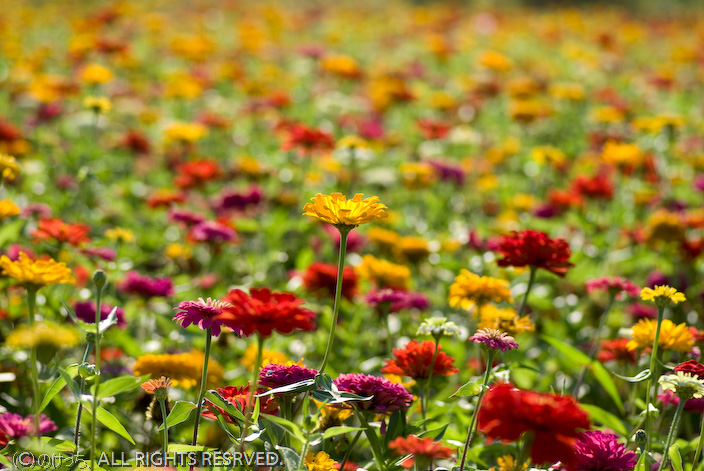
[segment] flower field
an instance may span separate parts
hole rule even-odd
[[[686,12],[596,6],[533,8],[516,3],[483,8],[448,2],[249,2],[167,1],[23,2],[8,1],[0,24],[0,468],[104,471],[122,469],[349,471],[451,470],[696,471],[704,469],[703,263],[704,235],[704,16]]]

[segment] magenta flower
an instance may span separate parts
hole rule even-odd
[[[625,446],[617,441],[618,437],[614,434],[610,434],[599,431],[589,431],[581,433],[575,445],[575,449],[577,456],[577,471],[629,471],[633,469],[637,462],[636,454],[632,451],[626,449]]]
[[[21,415],[9,412],[0,414],[0,429],[8,438],[17,439],[22,437],[35,436],[37,435],[34,430],[34,423],[33,416],[22,417]],[[41,414],[39,421],[39,435],[57,430],[56,424],[44,414]]]
[[[371,375],[354,373],[350,374],[342,374],[332,382],[342,391],[346,391],[363,397],[372,396],[372,399],[360,403],[358,407],[372,412],[385,414],[408,408],[413,400],[413,396],[400,384],[394,383],[385,378]]]
[[[187,327],[192,324],[197,325],[200,329],[205,330],[212,327],[212,335],[217,337],[221,332],[222,319],[215,318],[223,313],[226,307],[232,307],[229,303],[209,298],[206,301],[200,298],[196,301],[182,301],[174,310],[180,310],[172,319],[177,321],[183,327]],[[241,337],[241,331],[238,330],[234,332]]]
[[[319,371],[296,364],[292,365],[270,364],[263,367],[260,372],[259,377],[258,384],[272,389],[292,384],[301,381],[315,378]]]
[[[661,392],[657,397],[658,401],[663,403],[664,407],[665,406],[671,405],[675,407],[679,404],[679,397],[672,391],[667,390]],[[700,414],[704,413],[704,398],[694,398],[686,401],[684,409],[691,412]]]
[[[138,295],[146,299],[154,297],[166,297],[174,294],[172,281],[168,277],[154,279],[141,275],[134,271],[129,271],[122,283],[118,286],[123,293]]]
[[[230,190],[226,190],[221,193],[214,204],[216,211],[221,212],[232,210],[236,210],[243,211],[251,207],[257,206],[262,201],[264,193],[263,189],[259,186],[253,183],[246,191],[237,192]]]
[[[116,253],[113,249],[106,247],[86,247],[88,248],[79,249],[81,253],[90,257],[95,257],[100,258],[106,261],[114,261],[116,257]]]
[[[514,338],[507,333],[500,330],[485,328],[486,329],[479,330],[472,336],[467,339],[471,342],[483,344],[492,349],[504,352],[508,350],[516,349],[519,345],[515,342]]]
[[[87,323],[95,323],[96,305],[93,301],[84,301],[82,302],[77,302],[74,306],[74,311],[77,318]],[[117,326],[123,330],[127,325],[124,314],[124,310],[118,307],[116,310]],[[113,306],[105,304],[101,304],[101,320],[105,320],[113,309]]]
[[[457,186],[463,186],[465,179],[465,171],[459,164],[441,159],[433,159],[428,161],[440,180],[450,182]]]
[[[205,221],[205,219],[202,215],[188,210],[175,208],[171,208],[168,214],[168,218],[170,222],[177,222],[182,223],[188,227],[194,226],[199,224]]]
[[[193,240],[198,242],[221,243],[237,240],[237,235],[234,229],[215,221],[206,221],[196,225],[191,229],[190,236]]]
[[[429,307],[429,301],[422,293],[401,291],[387,288],[377,291],[373,291],[365,296],[365,301],[372,306],[378,307],[389,313],[395,313],[407,309],[417,309],[423,311]]]
[[[626,279],[619,277],[603,277],[587,281],[586,286],[587,292],[590,293],[594,291],[603,291],[608,293],[611,295],[615,295],[616,299],[621,299],[623,292],[632,297],[639,299],[641,288]]]

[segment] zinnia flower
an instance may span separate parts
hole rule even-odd
[[[700,379],[704,379],[704,365],[695,360],[688,360],[688,361],[678,364],[674,369],[675,372],[679,372],[688,373]]]
[[[315,378],[319,371],[297,364],[289,364],[291,365],[271,363],[263,367],[259,374],[258,384],[273,389],[302,381]]]
[[[515,336],[524,332],[531,332],[535,330],[535,326],[529,316],[525,316],[519,317],[514,309],[510,308],[502,309],[498,308],[493,304],[486,304],[481,308],[479,324],[477,326],[478,329],[496,329],[507,332],[511,336]]]
[[[204,353],[195,350],[189,353],[173,354],[148,354],[139,358],[134,365],[133,369],[135,377],[149,374],[156,377],[164,376],[172,380],[174,386],[178,386],[186,388],[192,387],[200,383],[201,379],[204,360]],[[223,374],[223,368],[210,357],[208,367],[208,384],[217,384],[222,380]]]
[[[0,174],[4,179],[12,181],[18,177],[20,173],[20,169],[15,157],[5,154],[0,152]]]
[[[573,397],[545,394],[519,389],[508,383],[501,383],[491,387],[485,395],[478,413],[478,429],[491,440],[517,441],[524,432],[533,431],[534,437],[530,452],[532,461],[536,465],[561,461],[568,471],[576,471],[577,455],[575,447],[579,434],[578,429],[587,429],[590,425],[587,413],[581,409]]]
[[[28,349],[35,347],[48,350],[55,354],[55,350],[69,348],[78,344],[80,340],[78,333],[72,328],[61,326],[52,322],[46,321],[44,322],[36,322],[32,325],[22,325],[14,329],[7,337],[6,342],[9,347],[19,349]]]
[[[661,330],[658,345],[660,350],[675,350],[685,353],[691,351],[694,344],[690,331],[685,323],[676,325],[670,319],[663,319],[661,325]],[[628,342],[627,347],[631,350],[652,348],[654,341],[657,321],[652,319],[641,319],[637,324],[632,327],[632,340]]]
[[[224,388],[217,388],[218,393],[244,415],[247,410],[251,410],[251,407],[247,407],[250,399],[250,385],[248,385],[238,387],[234,386],[227,386]],[[238,418],[229,414],[224,410],[206,399],[206,410],[202,411],[202,416],[211,419],[216,419],[217,415],[221,415],[226,422],[235,424],[238,423]],[[260,413],[272,415],[277,413],[278,407],[275,398],[271,395],[264,398],[260,398]],[[258,389],[256,393],[259,394],[266,392],[262,389]]]
[[[376,376],[357,373],[339,375],[334,381],[335,386],[340,390],[349,392],[364,397],[372,396],[372,398],[366,401],[353,401],[358,404],[358,407],[371,412],[383,414],[390,414],[398,410],[407,409],[413,400],[413,396],[400,384],[393,383],[388,379]]]
[[[686,300],[684,294],[671,287],[664,285],[660,286],[655,286],[655,289],[647,288],[643,288],[641,292],[641,298],[646,301],[652,301],[663,308],[671,303],[676,304]]]
[[[620,277],[601,277],[603,278],[593,279],[586,282],[586,288],[589,293],[599,290],[603,291],[615,296],[616,299],[621,299],[623,292],[632,297],[637,298],[640,293],[640,288],[632,282]]]
[[[119,286],[120,290],[125,293],[138,295],[146,299],[154,297],[165,297],[174,295],[173,284],[171,279],[167,277],[157,278],[153,279],[145,275],[144,276],[134,271],[127,272],[126,277]]]
[[[621,361],[626,363],[635,364],[637,360],[636,351],[628,348],[629,339],[625,338],[617,338],[615,339],[602,341],[597,357],[598,361],[603,363],[609,361]]]
[[[205,330],[212,327],[212,335],[218,337],[221,331],[221,326],[223,323],[223,319],[218,317],[223,313],[225,308],[230,306],[230,304],[222,301],[214,300],[209,297],[207,300],[200,298],[196,301],[182,301],[174,310],[180,311],[171,319],[176,321],[183,327],[187,327],[192,324],[197,325],[200,329]],[[235,330],[236,334],[240,335],[241,330]]]
[[[484,328],[486,329],[479,330],[472,336],[467,339],[471,342],[484,344],[491,349],[505,351],[518,348],[518,343],[509,335],[507,333],[500,330]]]
[[[305,290],[311,293],[334,298],[336,292],[337,280],[337,265],[320,262],[315,262],[308,267],[303,275],[303,286]],[[357,275],[352,267],[344,267],[343,271],[342,288],[342,295],[345,299],[352,300],[356,294],[358,289],[357,284],[358,279]]]
[[[38,240],[51,240],[60,243],[68,243],[73,246],[78,246],[90,241],[88,235],[91,231],[91,227],[85,224],[68,224],[60,219],[43,219],[38,222],[38,228],[32,232],[35,242]]]
[[[8,437],[12,439],[18,439],[24,437],[37,436],[34,427],[34,421],[33,416],[22,417],[21,415],[10,412],[5,412],[0,415],[0,430]],[[39,435],[57,430],[56,424],[44,414],[41,414],[39,418]]]
[[[204,221],[194,226],[189,233],[189,238],[194,241],[199,242],[205,242],[219,244],[227,242],[232,242],[237,240],[237,234],[235,230],[228,226],[215,221]]]
[[[498,265],[502,267],[506,266],[543,268],[563,278],[573,264],[568,261],[571,254],[569,244],[563,239],[552,239],[544,233],[533,230],[526,230],[521,233],[514,231],[509,235],[502,236],[496,249],[504,258],[497,260]]]
[[[357,268],[358,274],[363,278],[368,279],[376,283],[377,287],[382,288],[390,288],[405,291],[410,281],[411,275],[410,269],[407,266],[395,264],[391,262],[377,258],[368,254],[363,257],[362,262]]]
[[[658,381],[663,391],[671,391],[675,393],[679,399],[688,400],[693,398],[698,399],[704,397],[704,381],[689,373],[679,371],[674,374],[666,375],[661,376]]]
[[[635,466],[637,462],[637,457],[634,452],[625,448],[625,446],[617,441],[618,435],[606,433],[596,430],[581,433],[576,443],[575,448],[577,454],[576,471],[631,471]]]
[[[396,359],[385,360],[385,365],[380,372],[407,376],[416,379],[429,378],[431,366],[436,343],[430,340],[421,342],[412,339],[403,349],[393,349],[393,354]],[[460,372],[454,365],[454,358],[453,358],[441,351],[442,346],[438,344],[438,351],[433,365],[432,363],[433,377],[442,376],[448,376]]]
[[[71,270],[63,263],[56,262],[52,259],[42,260],[33,260],[24,252],[20,252],[18,261],[13,261],[4,255],[0,257],[0,266],[3,270],[3,274],[15,279],[21,284],[28,286],[32,286],[35,290],[46,285],[66,283],[74,284],[75,280],[71,274]]]
[[[4,220],[17,215],[21,213],[19,209],[11,200],[0,200],[0,221]]]
[[[393,450],[396,455],[404,455],[408,454],[413,455],[410,459],[405,460],[400,464],[405,468],[411,468],[417,460],[419,464],[418,469],[426,469],[432,460],[450,458],[454,453],[452,449],[443,445],[439,442],[434,441],[431,437],[420,438],[414,435],[410,435],[407,437],[398,437],[389,443],[389,448]]]
[[[310,200],[314,203],[307,203],[304,207],[304,211],[303,215],[311,216],[325,222],[335,225],[338,229],[342,226],[350,226],[355,227],[361,224],[365,224],[380,219],[388,218],[388,214],[384,211],[388,208],[383,204],[379,202],[379,197],[375,196],[370,198],[364,199],[361,193],[355,194],[354,198],[350,200],[340,193],[333,193],[329,195],[318,194]]]
[[[141,388],[148,394],[154,394],[158,400],[166,400],[168,392],[168,388],[173,384],[171,380],[165,376],[161,376],[158,380],[151,379],[142,384],[141,383]]]
[[[315,453],[311,452],[307,453],[304,463],[309,471],[331,471],[336,470],[338,463],[334,460],[330,458],[330,455],[323,451],[319,451],[321,452]]]
[[[283,292],[272,292],[267,288],[251,288],[249,294],[239,289],[231,290],[223,300],[230,304],[216,320],[234,331],[240,329],[245,336],[249,336],[256,331],[261,337],[269,337],[275,329],[279,333],[288,334],[295,330],[310,331],[315,330],[316,326],[314,322],[315,314],[311,311],[300,306],[304,301],[296,297],[293,293]]]
[[[480,276],[470,272],[463,268],[450,287],[449,300],[450,306],[465,309],[469,309],[473,306],[478,305],[480,306],[491,301],[495,302],[512,301],[508,281],[485,276]]]

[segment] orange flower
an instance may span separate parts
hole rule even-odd
[[[68,224],[59,219],[44,219],[39,221],[38,228],[32,232],[32,236],[35,238],[34,242],[44,240],[52,240],[61,243],[67,242],[71,245],[78,246],[90,241],[89,234],[91,227],[84,224]]]
[[[397,455],[402,455],[411,454],[413,457],[402,462],[401,465],[405,468],[412,468],[416,459],[419,463],[418,469],[424,469],[429,465],[431,461],[438,459],[450,458],[453,454],[453,450],[443,445],[439,442],[435,442],[431,437],[420,438],[414,435],[410,435],[407,437],[399,437],[389,443],[389,448],[394,450]]]
[[[166,392],[171,385],[173,384],[171,380],[165,376],[161,376],[159,380],[149,380],[141,385],[141,388],[145,390],[146,393],[151,394],[159,393],[159,391]]]
[[[420,342],[413,340],[405,345],[404,349],[394,349],[393,353],[396,359],[386,360],[386,365],[380,370],[384,373],[387,373],[408,376],[414,379],[428,378],[435,348],[435,342],[429,340]],[[454,358],[453,358],[441,351],[442,346],[438,346],[438,352],[433,365],[433,376],[448,376],[460,372],[454,365]]]

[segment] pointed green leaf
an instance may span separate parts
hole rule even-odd
[[[596,422],[614,431],[623,437],[627,437],[629,432],[627,428],[621,420],[612,414],[594,405],[588,404],[580,404],[580,407],[584,409],[589,415],[591,421]]]
[[[99,406],[96,412],[96,417],[98,421],[106,427],[129,441],[132,445],[136,445],[134,441],[123,425],[119,421],[118,419],[105,409]],[[92,416],[92,412],[91,408],[84,405],[84,411]]]
[[[478,395],[482,389],[482,385],[472,381],[469,381],[463,385],[459,388],[452,394],[448,397],[462,396],[463,397],[469,397]]]
[[[190,416],[192,411],[198,407],[194,403],[187,401],[177,401],[167,417],[166,424],[169,427],[179,424],[187,420]],[[159,431],[163,431],[163,424],[159,427]]]
[[[675,471],[683,471],[683,467],[682,458],[679,449],[679,444],[674,444],[669,448],[668,453],[671,463]]]
[[[285,465],[285,469],[291,471],[298,470],[300,463],[300,457],[296,451],[291,448],[286,447],[282,446],[277,446],[276,448],[280,453]]]
[[[124,375],[106,381],[100,385],[99,398],[109,397],[138,388],[143,383],[148,379],[149,375],[139,377],[135,377],[131,375]]]
[[[327,439],[331,438],[335,436],[345,434],[354,431],[360,431],[364,430],[364,428],[345,426],[335,426],[329,428],[325,431],[323,435],[323,439]]]

